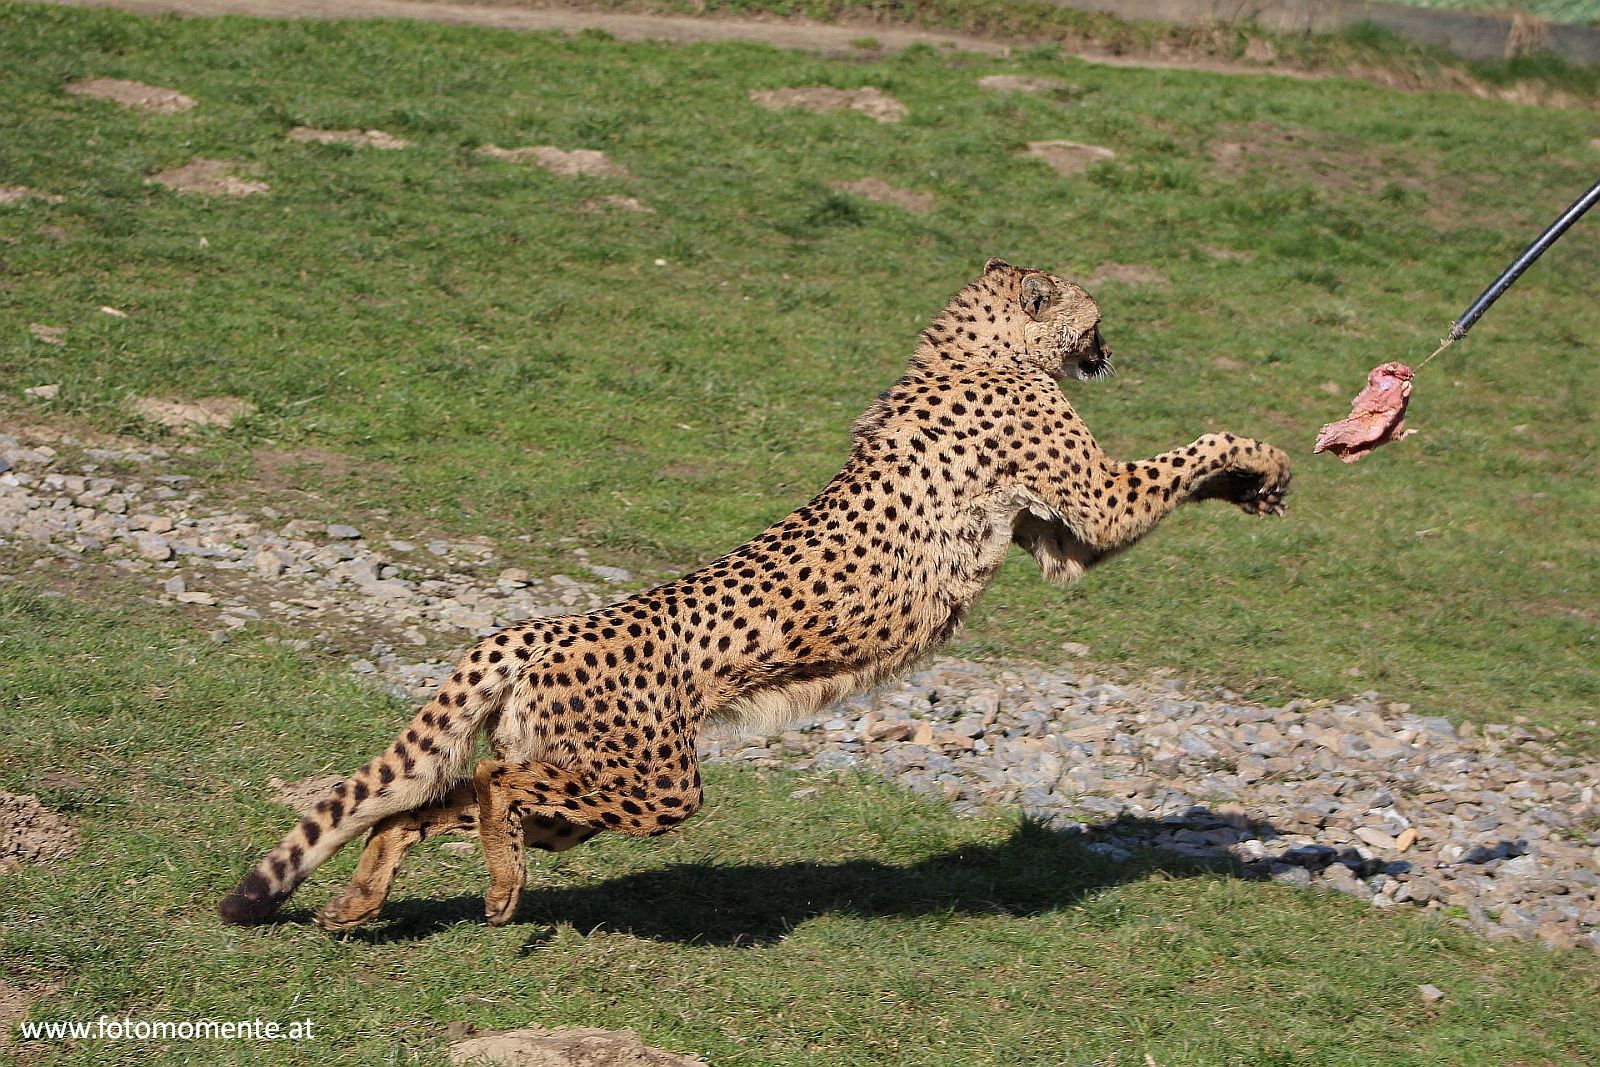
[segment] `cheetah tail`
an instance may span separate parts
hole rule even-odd
[[[337,786],[266,855],[220,903],[217,910],[226,924],[258,923],[270,917],[315,869],[331,857],[339,848],[387,816],[425,805],[440,797],[466,772],[476,748],[476,736],[488,718],[500,708],[517,677],[516,669],[479,678],[474,670],[472,684],[459,674],[446,682],[389,749]]]

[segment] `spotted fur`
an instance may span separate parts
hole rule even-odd
[[[1096,305],[1081,288],[1052,275],[992,260],[923,333],[907,370],[854,424],[851,453],[843,469],[816,497],[737,550],[684,577],[585,615],[526,622],[481,641],[390,748],[336,788],[221,902],[221,915],[231,923],[264,920],[342,843],[373,830],[351,885],[318,914],[322,926],[343,930],[377,915],[407,848],[433,832],[478,832],[491,876],[486,912],[493,923],[510,920],[523,884],[523,847],[567,848],[602,830],[653,836],[683,823],[702,803],[695,739],[707,724],[773,725],[820,709],[903,669],[952,634],[1016,542],[1032,554],[1049,580],[1066,581],[1135,541],[1184,500],[1221,496],[1252,512],[1281,512],[1290,477],[1287,456],[1270,445],[1230,434],[1212,434],[1143,462],[1114,462],[1100,449],[1059,386],[1063,378],[1093,379],[1110,370]],[[482,733],[494,753],[466,776]]]

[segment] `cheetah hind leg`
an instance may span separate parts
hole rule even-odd
[[[409,850],[425,838],[448,833],[469,834],[477,829],[478,806],[472,780],[463,778],[439,804],[391,816],[372,830],[350,884],[319,911],[314,920],[327,931],[341,932],[364,925],[378,916]],[[597,827],[583,827],[556,816],[530,815],[523,820],[523,838],[525,846],[551,852],[563,851],[587,841],[601,830]]]
[[[477,805],[472,780],[463,778],[437,803],[390,816],[373,826],[349,885],[316,913],[315,922],[325,930],[336,932],[350,930],[371,921],[379,914],[409,850],[422,839],[439,834],[471,832],[476,829]]]

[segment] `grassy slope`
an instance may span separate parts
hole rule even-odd
[[[0,176],[71,197],[0,211],[9,274],[0,296],[0,374],[11,383],[62,381],[66,409],[116,427],[127,393],[240,394],[262,406],[262,416],[210,450],[222,470],[246,474],[252,446],[310,444],[353,455],[359,477],[337,506],[383,505],[459,531],[575,537],[607,555],[679,568],[726,549],[805,498],[840,461],[849,421],[899,369],[918,328],[990,253],[1083,276],[1105,261],[1153,265],[1171,286],[1098,285],[1123,377],[1071,393],[1114,452],[1145,454],[1219,426],[1280,441],[1302,457],[1294,510],[1285,523],[1196,508],[1073,592],[1042,588],[1029,566],[1009,567],[969,636],[972,647],[1049,652],[1063,637],[1089,642],[1102,658],[1271,689],[1330,695],[1369,687],[1434,708],[1493,719],[1522,712],[1587,744],[1596,700],[1595,457],[1600,386],[1587,343],[1600,329],[1592,287],[1600,230],[1581,225],[1458,347],[1422,375],[1412,411],[1423,436],[1353,468],[1305,452],[1377,360],[1420,357],[1462,303],[1593,174],[1589,117],[1440,95],[1403,96],[1355,84],[1099,68],[1037,55],[1011,63],[920,54],[851,65],[739,45],[686,49],[412,26],[146,20],[105,12],[5,6]],[[911,106],[905,123],[763,111],[745,101],[749,89],[810,83],[879,84]],[[145,175],[198,154],[262,163],[272,194],[233,202],[182,197],[144,185]],[[633,180],[566,180],[474,155],[486,143],[603,147],[635,174]],[[60,93],[63,83],[91,72],[177,86],[205,102],[187,115],[145,116]],[[1026,140],[1051,136],[1109,145],[1120,157],[1073,181],[1014,156]],[[939,194],[941,206],[924,219],[834,194],[825,183],[865,174]],[[419,142],[403,153],[290,144],[284,129],[299,124],[380,127]],[[1006,68],[1073,79],[1083,92],[1060,99],[996,96],[976,89],[977,76]],[[1235,174],[1212,165],[1207,144],[1233,140],[1281,161]],[[657,214],[584,213],[581,202],[606,190],[640,195]],[[64,350],[27,339],[31,321],[69,325]],[[1252,252],[1248,262],[1212,258],[1217,247]]]
[[[220,931],[209,909],[248,856],[288,826],[288,812],[263,800],[263,777],[327,771],[324,755],[375,750],[407,712],[358,684],[273,647],[240,642],[217,648],[176,623],[0,592],[0,711],[7,723],[0,789],[33,791],[82,820],[88,845],[70,861],[0,879],[0,976],[15,984],[61,983],[36,1019],[312,1018],[313,1044],[30,1045],[25,1063],[91,1063],[184,1055],[188,1062],[435,1062],[453,1020],[488,1029],[543,1023],[637,1028],[649,1041],[721,1064],[1145,1064],[1368,1064],[1592,1062],[1600,1053],[1591,1022],[1600,1005],[1600,959],[1517,944],[1491,945],[1454,928],[1381,913],[1351,901],[1156,864],[1117,870],[1048,832],[1003,818],[958,823],[934,806],[859,779],[824,780],[814,802],[789,798],[801,780],[725,770],[712,775],[712,804],[678,836],[655,842],[608,840],[533,865],[522,922],[494,931],[479,924],[480,862],[424,846],[401,885],[390,922],[345,940],[328,939],[304,920],[353,860],[348,853],[309,885],[280,926]],[[1425,1008],[1414,987],[1427,981],[1447,990],[1447,1000]],[[77,780],[41,779],[44,768],[66,770]]]

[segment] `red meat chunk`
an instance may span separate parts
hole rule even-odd
[[[1404,418],[1412,387],[1413,370],[1403,363],[1389,362],[1376,367],[1369,373],[1366,386],[1354,399],[1351,414],[1343,420],[1324,425],[1318,433],[1314,453],[1330,452],[1346,463],[1353,463],[1385,443],[1402,439],[1416,431],[1404,429]]]

